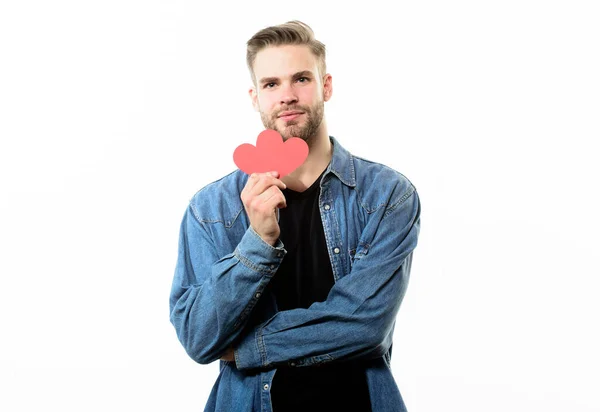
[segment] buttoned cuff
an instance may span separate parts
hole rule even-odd
[[[237,369],[242,369],[257,368],[263,366],[262,356],[260,347],[264,349],[264,343],[260,328],[255,328],[248,333],[240,342],[234,350],[234,355]]]
[[[234,252],[234,255],[246,266],[258,272],[265,272],[274,276],[276,272],[287,252],[282,241],[279,238],[274,246],[273,246],[264,241],[250,225]]]

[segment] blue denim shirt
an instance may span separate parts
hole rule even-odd
[[[392,338],[397,314],[408,284],[413,252],[417,244],[420,227],[420,201],[414,186],[405,176],[387,166],[352,155],[331,135],[333,149],[332,159],[320,181],[319,207],[335,283],[325,301],[313,303],[309,308],[278,311],[273,294],[266,287],[273,277],[287,252],[280,239],[273,247],[262,240],[251,226],[240,197],[249,175],[237,170],[202,188],[192,197],[183,217],[180,229],[178,257],[170,297],[170,320],[182,345],[193,360],[206,365],[220,359],[231,345],[235,348],[235,362],[220,360],[220,371],[204,410],[223,412],[272,411],[270,396],[271,383],[279,365],[303,368],[327,362],[339,362],[362,359],[366,362],[366,375],[373,412],[406,411],[405,405],[391,372]]]

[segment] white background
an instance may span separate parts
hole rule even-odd
[[[202,410],[218,372],[218,363],[200,366],[187,357],[169,321],[168,300],[176,260],[179,226],[189,199],[199,188],[235,169],[231,154],[239,143],[254,142],[263,126],[246,93],[251,81],[245,66],[245,43],[258,29],[297,18],[309,24],[328,49],[328,71],[333,75],[334,97],[325,105],[329,132],[353,153],[394,167],[415,183],[422,200],[422,228],[408,291],[398,316],[394,338],[393,373],[410,412],[599,411],[599,241],[598,151],[600,100],[600,15],[595,1],[431,1],[382,3],[260,2],[206,6],[196,1],[8,1],[0,5],[0,411],[75,411]]]

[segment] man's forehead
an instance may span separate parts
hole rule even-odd
[[[314,73],[316,69],[316,59],[308,47],[303,45],[286,45],[284,46],[270,46],[258,52],[254,64],[254,70],[257,78],[266,77],[285,77],[292,76],[296,73],[302,71],[309,71]]]

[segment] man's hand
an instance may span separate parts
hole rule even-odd
[[[232,347],[228,348],[224,355],[221,358],[221,360],[228,361],[235,361],[234,354],[234,349],[235,348]]]
[[[241,199],[249,218],[251,226],[264,241],[272,245],[275,244],[280,234],[280,229],[277,220],[277,216],[276,209],[286,207],[286,200],[281,190],[286,188],[285,184],[277,178],[278,172],[271,172],[269,173],[253,173],[249,178],[244,188],[241,193]]]

